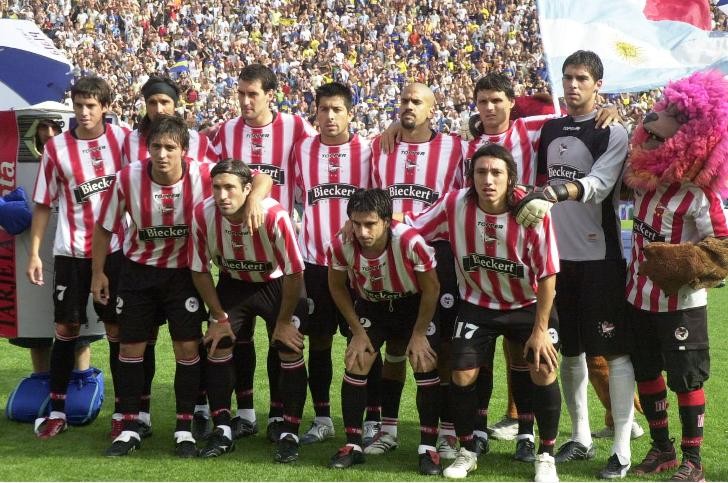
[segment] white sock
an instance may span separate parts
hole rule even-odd
[[[441,437],[448,436],[456,436],[456,433],[454,428],[454,424],[450,422],[440,422],[439,433],[437,434]]]
[[[198,413],[198,412],[202,413],[205,418],[209,419],[210,417],[210,410],[209,405],[205,404],[203,405],[195,405],[194,412],[194,413]]]
[[[418,446],[418,453],[419,455],[423,454],[427,451],[437,452],[435,448],[432,446],[426,445],[422,445],[422,444]]]
[[[256,414],[254,410],[255,409],[238,409],[236,413],[236,416],[249,421],[252,422],[256,422]]]
[[[389,434],[396,438],[398,434],[398,419],[392,418],[382,418],[382,422],[381,431]]]
[[[138,413],[137,420],[138,420],[144,423],[148,426],[151,426],[151,418],[150,413],[141,411]]]
[[[329,417],[323,417],[315,416],[314,421],[322,425],[333,427],[333,422],[331,418]]]
[[[232,440],[232,436],[231,427],[227,425],[219,425],[216,427],[222,429],[224,436],[229,439]]]
[[[588,380],[588,371],[585,354],[583,353],[575,357],[563,357],[561,365],[561,382],[564,399],[570,415],[572,426],[571,440],[576,441],[588,447],[592,444],[589,422],[587,392]]]
[[[49,419],[61,419],[66,420],[66,415],[64,412],[58,411],[51,411],[49,415]]]
[[[633,402],[635,387],[635,377],[631,359],[627,354],[608,361],[609,371],[609,389],[614,425],[614,437],[612,449],[612,453],[617,455],[621,464],[628,464],[631,459],[631,451],[630,444],[632,423],[634,418],[634,406]]]

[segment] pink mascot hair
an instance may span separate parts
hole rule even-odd
[[[655,150],[646,150],[640,147],[650,136],[640,123],[635,130],[632,141],[633,147],[625,180],[630,187],[652,191],[661,183],[682,183],[691,182],[698,186],[718,191],[728,186],[728,82],[719,71],[704,71],[668,84],[665,88],[663,98],[652,108],[656,112],[664,111],[672,104],[688,119],[675,134]]]

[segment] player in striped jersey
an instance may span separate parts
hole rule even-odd
[[[118,389],[124,429],[107,451],[108,456],[120,456],[128,454],[140,446],[139,424],[137,420],[144,381],[144,355],[150,329],[156,326],[158,313],[168,320],[177,362],[175,386],[177,409],[176,454],[181,457],[196,456],[197,452],[190,430],[193,410],[199,384],[200,359],[198,353],[198,344],[201,337],[200,325],[205,313],[187,267],[187,242],[194,205],[210,194],[209,171],[212,164],[184,160],[189,134],[183,120],[172,116],[160,116],[153,122],[147,142],[152,158],[128,166],[118,173],[113,188],[104,199],[94,232],[92,289],[96,302],[114,306],[121,322],[119,364],[120,383]],[[116,299],[110,302],[107,277],[101,272],[112,233],[118,230],[124,220],[128,220],[124,240],[124,267]]]
[[[146,112],[137,129],[131,132],[124,141],[123,154],[127,164],[148,159],[150,155],[147,148],[146,137],[152,122],[160,115],[175,115],[175,108],[179,100],[180,89],[175,82],[169,78],[151,75],[140,91],[144,98]],[[214,162],[218,162],[218,156],[211,142],[206,136],[200,136],[197,131],[189,130],[190,144],[187,154],[188,158],[192,160]]]
[[[304,265],[289,216],[279,203],[269,197],[263,201],[264,223],[255,231],[244,225],[243,208],[251,188],[252,175],[249,168],[240,160],[223,160],[211,170],[213,196],[196,206],[189,255],[193,281],[210,310],[210,324],[205,340],[211,342],[207,360],[208,391],[213,418],[216,428],[201,456],[214,458],[234,448],[230,414],[230,397],[233,387],[233,339],[251,341],[257,315],[266,321],[271,346],[278,351],[281,362],[280,391],[283,404],[283,425],[275,456],[276,462],[289,463],[298,459],[298,431],[306,396],[307,374],[302,352],[307,305],[302,297]],[[220,268],[220,278],[216,289],[208,268],[211,261]]]
[[[58,204],[59,214],[53,251],[55,259],[54,272],[54,313],[56,328],[55,341],[51,353],[51,412],[36,431],[41,440],[51,438],[66,429],[65,398],[68,383],[74,364],[74,352],[81,325],[87,323],[86,310],[91,279],[91,243],[94,223],[99,210],[102,194],[112,186],[116,172],[122,168],[121,145],[127,133],[125,129],[106,123],[104,117],[112,99],[111,89],[104,79],[96,77],[83,77],[72,87],[71,96],[77,127],[52,138],[47,144],[40,164],[33,197],[35,205],[32,221],[27,274],[32,284],[44,285],[43,266],[39,255],[40,245],[48,224],[53,204]],[[114,311],[95,303],[96,313],[105,324],[110,346],[110,365],[116,392],[118,382],[115,357],[118,352],[118,328]],[[101,267],[111,279],[111,291],[115,293],[117,274],[121,255],[119,238],[115,232],[110,238],[108,264]]]
[[[293,208],[293,169],[291,153],[294,144],[308,136],[316,136],[316,130],[300,116],[271,111],[270,105],[277,88],[277,77],[268,67],[258,64],[251,64],[243,68],[239,76],[237,90],[241,115],[222,124],[214,137],[215,150],[223,160],[229,158],[243,160],[253,169],[270,175],[274,183],[270,196],[276,200],[290,213]],[[246,344],[238,343],[235,348],[236,374],[236,389],[238,413],[232,421],[235,438],[252,434],[249,428],[257,426],[253,409],[253,376],[256,358],[253,342]],[[268,350],[268,374],[271,391],[268,432],[272,441],[278,441],[277,433],[282,419],[282,406],[276,390],[280,364],[276,350]],[[254,419],[250,420],[242,417],[243,412]],[[257,222],[252,226],[257,229]]]
[[[446,193],[461,188],[463,181],[462,145],[456,136],[437,133],[431,129],[431,120],[434,114],[435,99],[431,90],[423,84],[410,84],[403,89],[400,101],[400,111],[401,139],[388,154],[381,151],[381,137],[374,140],[372,147],[372,186],[387,189],[393,201],[394,213],[418,213],[430,206]],[[446,336],[441,340],[439,357],[441,380],[441,428],[438,449],[443,457],[455,458],[455,449],[450,445],[454,433],[447,405],[447,390],[449,383],[449,363],[447,335],[451,334],[457,312],[458,292],[451,250],[446,241],[435,244],[437,269],[441,290],[438,309],[441,332]],[[366,450],[367,454],[381,454],[397,447],[398,406],[405,376],[405,346],[398,347],[388,343],[381,377],[382,411],[382,427],[380,433]]]
[[[451,395],[453,402],[453,415],[460,446],[456,459],[443,473],[446,477],[464,478],[477,467],[477,437],[473,435],[477,404],[476,383],[481,366],[492,360],[495,339],[502,334],[509,340],[512,354],[523,354],[528,364],[514,359],[514,364],[521,363],[520,371],[530,373],[528,380],[514,386],[514,390],[532,391],[534,399],[540,402],[533,406],[541,440],[535,462],[536,481],[558,481],[552,455],[558,428],[561,401],[556,371],[557,361],[558,323],[552,309],[555,287],[555,275],[559,269],[558,253],[551,223],[547,216],[537,228],[526,228],[518,224],[508,208],[517,179],[516,164],[508,151],[497,145],[487,145],[475,152],[468,174],[469,188],[449,193],[432,207],[410,220],[426,240],[449,240],[454,251],[461,302],[453,336],[452,359],[453,366]]]
[[[334,436],[334,428],[330,413],[329,395],[332,378],[331,348],[334,335],[340,323],[345,324],[337,310],[328,289],[327,278],[328,266],[326,249],[337,231],[347,221],[346,204],[351,194],[358,188],[367,188],[369,184],[371,149],[367,140],[349,132],[348,128],[352,115],[352,96],[349,88],[339,83],[327,83],[316,89],[316,115],[321,135],[307,138],[295,144],[293,151],[297,200],[303,207],[302,225],[299,240],[306,267],[304,274],[309,307],[309,384],[315,412],[315,419],[307,433],[300,438],[302,444],[319,442]]]
[[[345,356],[346,369],[342,386],[342,407],[347,443],[331,459],[330,468],[346,468],[364,461],[361,432],[362,418],[367,398],[367,376],[383,343],[393,341],[404,345],[412,365],[417,386],[417,407],[420,418],[419,470],[421,474],[436,475],[441,473],[439,456],[435,448],[439,410],[439,378],[437,370],[436,340],[439,332],[434,322],[439,286],[435,269],[436,263],[433,250],[414,229],[392,220],[392,200],[385,189],[356,190],[347,206],[347,213],[353,225],[355,239],[345,243],[341,237],[333,238],[329,251],[329,287],[334,300],[352,332]],[[352,302],[347,286],[347,276],[357,294],[357,302]]]

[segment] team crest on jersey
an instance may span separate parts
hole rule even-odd
[[[425,186],[417,184],[393,184],[388,187],[389,194],[392,199],[410,199],[422,202],[428,205],[431,205],[439,199],[439,193]]]
[[[598,328],[598,333],[604,338],[610,338],[614,337],[615,333],[615,327],[614,323],[607,321],[601,321],[597,322]]]
[[[180,225],[172,225],[154,226],[145,228],[141,228],[138,230],[140,241],[150,241],[167,239],[186,238],[189,233],[189,226],[182,224]]]
[[[676,340],[682,342],[688,339],[689,335],[689,332],[687,328],[683,326],[679,326],[681,327],[676,328],[674,332],[674,336]]]
[[[188,312],[193,313],[198,311],[200,306],[198,299],[195,297],[190,297],[186,299],[185,303],[185,307]]]
[[[660,204],[658,204],[655,208],[654,212],[656,216],[661,217],[662,217],[666,209],[664,205]]]
[[[108,175],[95,178],[78,185],[74,190],[74,196],[76,203],[82,203],[89,199],[92,195],[106,191],[112,186],[115,179],[115,175]]]
[[[482,221],[478,221],[477,225],[479,229],[479,233],[484,242],[487,243],[497,242],[497,234],[498,230],[503,229],[503,225],[499,224]]]
[[[375,291],[364,289],[365,294],[369,300],[377,302],[382,301],[389,301],[399,299],[407,295],[405,294],[383,290],[379,291]]]
[[[319,201],[326,199],[348,199],[359,188],[350,184],[338,183],[328,183],[315,186],[315,187],[308,191],[307,195],[309,206]]]
[[[361,323],[362,327],[367,328],[371,327],[371,320],[367,318],[363,317],[360,318],[360,325]]]
[[[448,293],[444,293],[440,298],[440,305],[444,308],[449,309],[453,307],[455,302],[455,298],[452,294]]]
[[[90,159],[93,166],[99,165],[103,163],[103,151],[107,147],[103,145],[98,145],[100,146],[95,146],[82,150],[82,153],[88,155]]]
[[[549,328],[547,332],[550,338],[552,344],[556,345],[559,341],[559,336],[558,331],[554,328]]]
[[[269,164],[249,164],[250,169],[254,171],[257,170],[264,174],[268,174],[273,180],[274,184],[278,184],[281,185],[285,184],[285,170],[277,166]]]
[[[514,261],[502,258],[494,257],[473,253],[462,258],[463,268],[468,272],[474,272],[483,269],[500,273],[506,274],[513,278],[524,278],[524,266]]]
[[[634,232],[640,235],[650,242],[665,242],[665,236],[661,234],[649,225],[640,219],[636,217],[633,220],[633,232]]]
[[[582,178],[585,174],[572,166],[568,165],[557,164],[557,165],[548,166],[548,180],[558,180],[573,181]]]
[[[432,321],[431,321],[428,326],[427,330],[426,331],[426,336],[431,336],[435,334],[437,330],[436,324]]]
[[[225,259],[219,256],[218,258],[219,265],[229,270],[243,272],[268,272],[272,271],[273,267],[272,263],[267,261]]]

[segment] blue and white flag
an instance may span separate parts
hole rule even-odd
[[[698,70],[716,68],[728,74],[728,33],[704,30],[709,8],[706,0],[538,0],[537,6],[542,37],[551,80],[556,94],[562,97],[561,68],[564,60],[569,54],[581,49],[594,51],[600,56],[605,68],[602,92],[610,93],[643,91],[666,85],[668,81],[684,77]],[[718,4],[726,4],[728,0],[721,0]]]

